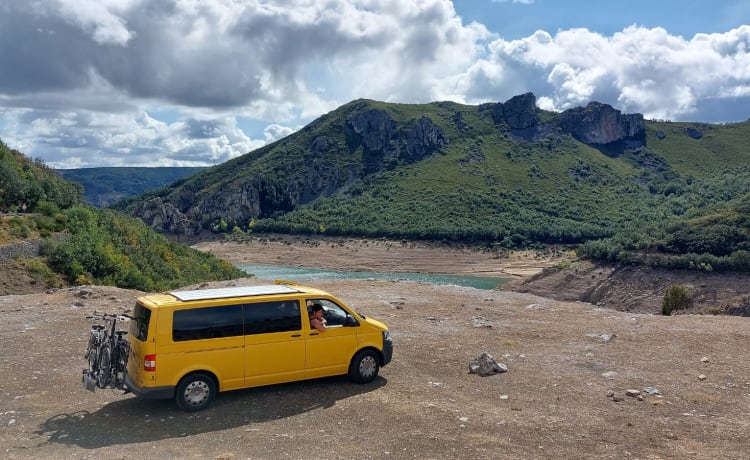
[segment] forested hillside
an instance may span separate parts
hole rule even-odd
[[[30,211],[40,203],[47,203],[60,208],[68,208],[81,202],[82,189],[80,185],[63,180],[52,169],[47,167],[41,160],[31,160],[19,152],[9,148],[0,140],[0,211],[9,212]]]
[[[11,214],[0,216],[0,247],[24,244],[31,240],[40,242],[41,251],[38,257],[0,259],[1,269],[7,271],[23,270],[41,286],[58,287],[68,284],[102,284],[148,291],[158,291],[206,281],[231,279],[246,275],[227,262],[180,244],[171,242],[137,219],[108,209],[102,210],[83,204],[81,198],[81,186],[63,179],[39,160],[32,161],[18,151],[10,149],[0,141],[0,210]],[[6,286],[0,286],[5,293]]]
[[[596,103],[555,114],[538,109],[531,93],[501,103],[472,106],[443,102],[419,105],[393,104],[367,100],[354,101],[318,119],[295,134],[236,159],[201,172],[160,191],[133,198],[117,204],[161,231],[192,234],[205,230],[243,232],[277,232],[458,241],[511,248],[536,247],[553,244],[575,246],[583,256],[632,263],[642,263],[710,270],[747,269],[750,229],[747,205],[750,189],[750,122],[721,125],[645,120],[638,114],[623,114],[609,106]]]

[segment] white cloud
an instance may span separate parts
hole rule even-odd
[[[491,55],[474,63],[466,76],[472,79],[463,86],[479,86],[478,94],[486,94],[485,89],[505,88],[511,90],[502,95],[502,99],[518,93],[517,82],[521,81],[542,100],[548,109],[562,110],[595,100],[612,104],[624,111],[644,113],[648,117],[684,119],[696,115],[701,100],[728,96],[747,97],[750,84],[750,26],[744,26],[723,34],[697,35],[691,40],[669,35],[664,29],[631,26],[609,38],[582,28],[560,31],[554,36],[542,31],[520,40],[508,41],[498,39],[489,44]],[[497,79],[487,78],[490,73],[472,69],[503,69],[504,73],[495,73]],[[726,111],[730,121],[743,114]]]
[[[449,0],[290,0],[282,2],[249,0],[184,0],[169,2],[154,0],[39,0],[32,2],[7,2],[0,7],[0,138],[32,157],[42,157],[52,166],[161,164],[184,165],[212,164],[232,158],[284,136],[318,116],[353,99],[364,98],[411,103],[450,100],[466,103],[501,101],[532,90],[541,108],[558,111],[595,100],[613,105],[626,112],[642,112],[648,117],[721,121],[746,119],[750,90],[750,25],[718,34],[698,34],[689,40],[669,34],[665,29],[632,26],[608,37],[585,29],[540,31],[519,40],[504,40],[479,23],[463,24]],[[250,136],[238,127],[236,119],[264,121],[267,127]],[[174,114],[169,120],[157,114],[166,112]]]

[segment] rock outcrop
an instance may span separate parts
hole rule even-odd
[[[538,120],[535,95],[531,93],[528,93],[511,98],[502,105],[503,109],[503,116],[505,121],[511,129],[520,130],[526,129],[537,125]]]
[[[347,126],[351,131],[349,138],[355,142],[351,146],[355,149],[362,147],[364,155],[364,170],[365,174],[373,173],[392,166],[414,163],[434,153],[441,148],[449,143],[441,128],[429,118],[424,116],[400,128],[385,110],[372,109],[352,115],[347,121]]]
[[[497,124],[504,123],[513,130],[524,130],[536,126],[538,123],[536,100],[534,93],[526,93],[522,95],[515,96],[503,103],[492,104],[492,115],[493,121]]]
[[[560,114],[558,124],[558,133],[569,134],[581,142],[594,145],[604,145],[622,141],[632,140],[641,137],[646,130],[642,114],[623,114],[609,105],[596,102],[592,102],[587,106],[568,110]],[[490,104],[493,120],[498,126],[507,125],[513,134],[528,140],[535,140],[553,132],[552,127],[540,124],[538,114],[535,95],[531,93],[526,93],[512,98],[503,103]]]
[[[608,144],[639,136],[645,129],[643,114],[623,114],[609,105],[591,101],[587,106],[567,110],[561,113],[559,119],[559,125],[563,132],[569,133],[579,141],[588,144]]]

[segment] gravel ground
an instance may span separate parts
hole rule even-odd
[[[395,339],[394,358],[374,383],[359,386],[339,377],[222,393],[210,408],[198,413],[180,412],[172,401],[147,401],[109,390],[92,393],[82,389],[80,378],[89,323],[84,316],[95,309],[114,312],[129,309],[140,292],[104,287],[66,288],[49,293],[0,296],[0,396],[0,450],[3,458],[101,458],[124,459],[182,458],[221,459],[355,459],[654,458],[736,459],[747,458],[747,434],[750,423],[750,324],[747,318],[687,315],[669,317],[614,311],[583,303],[556,301],[528,294],[405,282],[319,279],[307,283],[328,290],[362,312],[387,322]],[[468,363],[486,351],[508,367],[508,372],[484,377],[468,373]],[[248,278],[209,286],[259,284],[267,281]]]

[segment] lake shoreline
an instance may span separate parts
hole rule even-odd
[[[520,279],[537,274],[561,261],[564,256],[558,255],[554,256],[532,251],[492,251],[467,246],[457,247],[421,242],[344,238],[316,238],[287,236],[269,237],[257,236],[241,242],[229,241],[203,241],[193,244],[192,248],[211,254],[234,264],[276,265],[347,271],[419,273],[479,276],[483,277]]]

